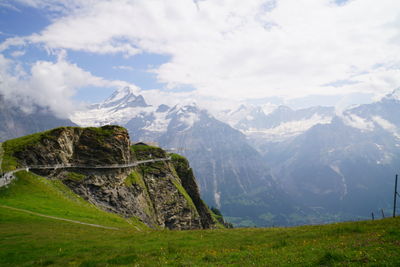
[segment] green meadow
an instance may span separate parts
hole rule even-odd
[[[253,228],[183,231],[151,230],[137,220],[127,220],[116,215],[105,212],[81,199],[60,182],[46,179],[27,172],[18,172],[18,178],[9,187],[0,189],[0,266],[244,266],[400,266],[400,218],[390,218],[381,220],[343,223],[336,224],[287,228]],[[40,216],[38,214],[116,228],[107,229]]]

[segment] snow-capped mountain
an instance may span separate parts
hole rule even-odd
[[[93,105],[87,110],[74,115],[74,121],[82,125],[101,125],[110,123],[122,125],[128,129],[131,139],[135,141],[152,141],[167,149],[176,150],[190,160],[201,190],[202,198],[210,205],[220,207],[226,216],[234,216],[238,218],[253,217],[257,213],[261,215],[266,212],[279,213],[292,211],[290,202],[284,192],[280,190],[270,176],[269,171],[260,154],[248,144],[245,135],[213,117],[209,112],[200,108],[195,104],[170,106],[162,105],[156,107],[148,105],[143,99],[140,106],[131,104],[132,102],[137,103],[141,96],[137,96],[127,88],[116,92],[103,103]],[[256,218],[257,225],[278,224],[289,224],[285,217],[268,218],[268,222]],[[254,204],[249,208],[246,203],[251,200]],[[266,206],[270,207],[267,212]]]
[[[72,120],[81,125],[121,124],[129,130],[132,140],[141,141],[155,141],[165,148],[173,148],[189,158],[199,182],[203,197],[209,205],[218,206],[229,218],[240,225],[244,221],[251,221],[258,225],[315,223],[349,219],[359,216],[368,216],[371,211],[388,207],[393,175],[400,164],[400,108],[399,91],[395,91],[377,102],[347,109],[341,115],[336,115],[333,107],[315,107],[297,110],[293,110],[285,106],[265,106],[243,105],[236,109],[219,113],[216,118],[207,111],[194,104],[170,106],[165,105],[149,106],[141,96],[136,96],[131,89],[123,89],[118,91],[102,103],[92,106],[86,111],[75,114]]]
[[[313,107],[305,109],[294,110],[289,107],[281,105],[279,106],[270,105],[266,106],[242,105],[239,108],[233,111],[227,111],[221,112],[218,116],[219,119],[229,124],[234,128],[239,130],[251,139],[262,141],[274,142],[281,141],[299,135],[317,124],[323,124],[330,123],[335,113],[334,107]]]
[[[102,103],[89,106],[86,110],[77,112],[71,116],[71,120],[81,126],[99,126],[109,124],[126,124],[132,117],[141,116],[154,112],[154,107],[147,104],[141,95],[136,96],[134,90],[128,87],[126,87],[118,90],[114,93]]]

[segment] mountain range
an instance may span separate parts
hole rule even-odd
[[[127,87],[118,90],[103,102],[89,106],[87,110],[76,112],[69,120],[80,126],[98,126],[116,124],[126,127],[133,142],[157,142],[161,147],[184,155],[189,159],[201,191],[202,197],[208,205],[220,208],[224,215],[237,226],[260,226],[305,224],[357,219],[369,217],[372,211],[389,210],[392,204],[393,178],[398,169],[400,161],[400,89],[373,103],[350,107],[339,114],[333,107],[319,106],[296,110],[282,105],[241,105],[234,109],[213,113],[194,104],[169,106],[164,104],[156,106],[149,105],[143,97]]]

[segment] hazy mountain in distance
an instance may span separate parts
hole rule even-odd
[[[266,145],[264,149],[264,160],[272,164],[272,174],[286,192],[290,194],[297,201],[322,213],[337,214],[344,219],[360,216],[369,216],[370,212],[391,207],[391,200],[393,188],[393,176],[399,171],[400,161],[400,102],[396,91],[377,102],[358,106],[347,110],[340,116],[335,116],[330,124],[318,124],[292,140]]]
[[[57,117],[48,110],[44,108],[37,106],[33,107],[33,112],[29,113],[23,112],[20,108],[9,103],[0,95],[0,141],[4,141],[10,139],[46,130],[54,128],[61,126],[78,126],[68,119],[61,119]]]

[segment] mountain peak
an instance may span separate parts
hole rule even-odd
[[[148,106],[144,99],[141,95],[136,96],[135,93],[135,88],[129,87],[125,87],[117,90],[99,106],[102,108],[105,108],[114,107],[118,109],[128,107],[146,107]]]
[[[396,100],[400,101],[400,88],[396,88],[398,89],[395,89],[390,93],[386,95],[385,95],[384,99],[389,99]]]
[[[170,113],[184,114],[187,113],[198,113],[200,109],[199,109],[198,105],[194,102],[193,102],[189,104],[182,103],[184,104],[176,104],[170,111]]]

